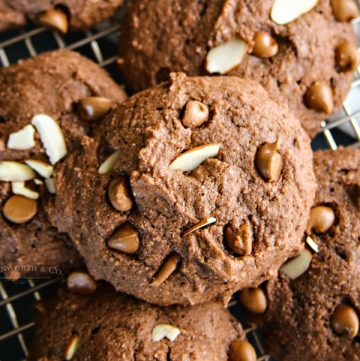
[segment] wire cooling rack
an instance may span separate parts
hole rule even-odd
[[[29,27],[21,31],[7,31],[0,34],[0,62],[3,67],[9,66],[19,60],[35,56],[40,53],[63,48],[74,50],[89,58],[105,68],[117,79],[117,74],[115,70],[117,35],[119,28],[115,21],[109,21],[97,28],[86,32],[72,32],[63,36],[42,27]],[[26,360],[29,344],[33,335],[33,302],[40,300],[42,296],[56,286],[58,279],[41,280],[37,279],[23,279],[13,282],[0,278],[0,361],[15,361]],[[121,78],[116,80],[121,82]]]
[[[0,34],[0,65],[5,67],[19,60],[31,57],[43,52],[62,48],[66,48],[78,51],[107,69],[117,81],[121,82],[115,70],[116,52],[116,40],[119,27],[114,21],[109,21],[97,28],[86,32],[75,32],[62,36],[45,28],[31,27],[21,31],[7,31]],[[56,286],[58,279],[43,280],[25,279],[13,282],[0,278],[0,361],[17,361],[26,360],[28,353],[28,346],[33,334],[34,323],[32,318],[34,302],[40,300],[42,296]],[[352,89],[340,112],[331,119],[322,123],[322,131],[313,142],[313,149],[328,148],[335,150],[339,145],[360,146],[360,105],[353,101],[360,93],[360,73],[358,68],[355,74]],[[258,361],[269,360],[261,344],[260,336],[252,324],[248,322],[234,299],[229,306],[230,311],[238,317],[246,330],[247,336],[256,348],[258,355]],[[358,34],[360,32],[360,18],[353,21]]]

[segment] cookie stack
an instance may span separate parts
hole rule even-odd
[[[224,309],[234,293],[250,319],[262,326],[268,351],[279,360],[360,360],[359,326],[360,304],[360,220],[360,153],[358,149],[312,152],[310,142],[320,129],[320,121],[341,107],[359,60],[351,21],[359,12],[353,0],[262,0],[187,1],[131,0],[126,6],[119,44],[119,69],[132,95],[128,100],[124,91],[96,64],[71,51],[62,50],[44,54],[1,70],[0,103],[0,199],[2,211],[0,222],[0,258],[7,278],[60,273],[68,275],[66,288],[62,286],[53,301],[37,305],[38,325],[30,360],[98,360],[255,361],[257,356],[240,324]],[[53,8],[43,2],[15,2],[11,6],[4,1],[3,28],[24,23],[25,16],[62,31],[94,25],[115,10],[122,2],[67,1]]]

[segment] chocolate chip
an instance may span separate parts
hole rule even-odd
[[[336,48],[335,55],[336,64],[339,70],[344,71],[352,71],[356,70],[357,66],[358,66],[359,58],[357,49],[355,45],[349,42],[345,42],[343,43],[342,43]]]
[[[88,273],[79,271],[75,271],[70,274],[67,279],[67,289],[73,293],[83,295],[91,295],[96,291],[97,285],[95,281]]]
[[[128,182],[126,177],[120,177],[111,181],[108,188],[108,195],[110,202],[115,209],[119,211],[124,212],[128,211],[132,209],[134,204],[131,196]]]
[[[256,361],[257,357],[256,352],[254,348],[248,341],[240,339],[236,339],[238,340],[234,341],[231,347],[230,356],[230,360],[228,361]]]
[[[353,308],[349,306],[344,304],[339,304],[335,310],[331,318],[331,325],[335,333],[341,335],[345,335],[354,338],[358,334],[359,330],[359,320],[358,316],[356,312]]]
[[[276,143],[264,143],[257,151],[255,159],[256,168],[260,175],[267,181],[277,181],[280,177],[282,166],[282,156],[278,153],[279,141],[274,142]]]
[[[251,255],[252,251],[252,235],[250,223],[246,220],[240,227],[240,228],[235,230],[229,223],[224,230],[224,234],[226,245],[231,251],[237,255]]]
[[[6,201],[2,209],[4,217],[10,221],[17,224],[21,224],[25,223],[29,221],[36,215],[37,211],[37,204],[36,200],[31,199],[18,195],[13,195]]]
[[[278,45],[276,41],[269,33],[262,31],[255,33],[254,38],[253,54],[259,57],[266,58],[272,57],[276,55],[277,54],[279,49]]]
[[[262,314],[266,311],[267,305],[267,300],[263,290],[259,287],[260,288],[250,288],[240,291],[239,295],[239,299],[241,303],[246,309],[252,313],[257,314]]]
[[[155,286],[159,286],[161,284],[167,279],[169,278],[171,274],[175,271],[180,261],[180,255],[179,255],[175,253],[169,256],[161,267],[151,285]]]
[[[140,240],[138,232],[132,225],[128,223],[124,223],[124,224],[120,226],[116,232],[112,235],[107,244],[108,244],[109,248],[128,254],[135,254],[138,250],[140,246]]]
[[[40,14],[38,18],[38,22],[42,25],[49,27],[62,33],[66,33],[68,30],[68,19],[67,15],[64,11],[59,8],[55,8],[57,9],[49,9],[41,13]]]
[[[346,21],[350,21],[359,16],[359,10],[356,4],[353,0],[331,0],[331,4],[333,11],[336,20],[344,22]]]
[[[208,120],[209,115],[209,111],[208,107],[204,104],[198,101],[189,101],[186,105],[184,115],[182,119],[182,122],[185,127],[193,128],[197,127],[201,125]]]
[[[325,82],[321,81],[317,81],[310,86],[307,91],[305,95],[305,100],[307,107],[314,110],[318,112],[323,112],[327,114],[331,114],[333,110],[334,106],[333,101],[333,93],[331,87]]]
[[[325,206],[319,206],[311,209],[309,218],[307,226],[306,233],[310,235],[313,230],[316,232],[321,233],[327,232],[335,222],[335,213],[333,209],[329,207]]]
[[[104,97],[96,97],[92,96],[90,97],[86,97],[80,100],[78,106],[78,111],[81,118],[83,120],[90,122],[97,120],[105,116],[110,110],[112,106],[112,100]]]

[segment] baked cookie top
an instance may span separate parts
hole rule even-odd
[[[280,360],[324,360],[337,361],[360,360],[359,326],[360,306],[360,250],[359,246],[360,228],[360,149],[345,148],[334,151],[319,151],[315,153],[314,165],[318,183],[318,188],[307,229],[307,242],[313,249],[308,246],[302,253],[302,261],[295,263],[291,260],[280,274],[279,279],[269,282],[265,289],[268,300],[268,309],[264,317],[268,323],[265,328],[265,338],[269,351]]]
[[[53,205],[54,192],[56,192],[53,176],[59,163],[77,147],[83,137],[91,134],[92,122],[83,120],[79,115],[85,108],[86,102],[108,98],[109,111],[113,102],[120,102],[126,98],[125,94],[99,66],[77,54],[66,50],[61,50],[44,54],[0,70],[0,199],[2,211],[0,217],[0,253],[1,265],[11,267],[2,271],[15,278],[26,272],[28,266],[30,274],[36,266],[45,266],[48,272],[50,266],[58,266],[63,270],[73,266],[79,262],[79,256],[72,246],[68,236],[60,233],[49,223],[48,211]],[[9,272],[16,266],[21,267],[24,271]]]
[[[17,0],[0,0],[0,31],[9,28],[23,26],[27,23],[28,19],[35,22],[51,27],[63,33],[67,32],[68,28],[79,29],[85,29],[95,25],[114,14],[117,9],[123,2],[123,0],[64,0],[60,1],[52,0],[33,0],[29,1]]]
[[[174,307],[161,308],[118,293],[108,286],[101,285],[94,295],[88,296],[75,295],[63,290],[51,301],[41,307],[36,328],[34,341],[30,354],[30,360],[61,361],[67,357],[72,360],[102,360],[106,361],[151,360],[168,360],[172,361],[187,360],[198,360],[221,361],[228,360],[232,344],[241,343],[242,348],[246,347],[254,352],[253,348],[244,340],[245,336],[240,324],[235,320],[221,304],[214,302],[192,307]]]
[[[127,85],[134,90],[139,90],[166,80],[171,71],[182,71],[190,75],[213,74],[220,73],[249,78],[258,81],[266,88],[273,99],[289,107],[302,124],[312,138],[320,128],[320,121],[340,107],[350,88],[352,73],[359,61],[355,44],[355,35],[350,21],[358,14],[357,5],[351,0],[309,0],[292,2],[285,0],[245,0],[187,1],[133,0],[129,5],[120,38],[119,45],[120,56],[119,65]]]
[[[269,98],[265,90],[255,82],[234,77],[207,77],[189,78],[182,74],[172,74],[170,83],[149,89],[132,97],[107,116],[98,129],[98,142],[90,140],[78,151],[69,157],[56,175],[59,189],[67,189],[57,193],[55,211],[61,210],[66,216],[53,215],[59,229],[70,234],[87,263],[90,272],[97,278],[109,281],[117,289],[157,304],[196,304],[219,297],[226,301],[238,289],[258,284],[276,274],[278,268],[289,256],[298,252],[315,190],[315,185],[309,139],[295,118]]]

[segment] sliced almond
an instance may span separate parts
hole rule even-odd
[[[35,138],[34,140],[35,131],[34,127],[32,125],[28,125],[23,128],[17,132],[11,133],[8,140],[7,144],[7,148],[17,150],[25,150],[33,148],[35,145]]]
[[[158,324],[153,328],[152,335],[152,339],[154,342],[158,342],[162,340],[162,339],[166,337],[168,339],[173,342],[180,334],[181,333],[180,329],[174,326],[167,324]]]
[[[225,74],[227,73],[239,65],[240,65],[248,50],[248,46],[243,40],[239,39],[233,39],[233,40],[220,44],[209,51],[207,55],[206,62],[206,70],[210,73],[216,73]]]
[[[116,151],[105,160],[100,166],[98,170],[98,173],[101,174],[105,174],[110,172],[114,168],[115,164],[119,157],[120,153],[119,151]]]
[[[32,123],[35,127],[39,134],[47,155],[48,155],[51,164],[55,164],[66,155],[67,151],[66,149],[66,145],[62,131],[60,127],[56,121],[51,117],[45,114],[37,114],[32,119]]]
[[[308,245],[314,252],[319,253],[319,248],[315,241],[309,236],[308,237],[307,235],[306,242]]]
[[[275,0],[271,12],[271,19],[276,23],[280,25],[288,24],[314,8],[317,4],[319,0]]]
[[[38,185],[43,185],[43,181],[37,178],[35,178],[34,181],[35,184]]]
[[[187,230],[183,233],[183,237],[184,237],[194,232],[199,229],[201,229],[216,222],[217,220],[217,219],[213,217],[209,217],[202,220],[198,223],[194,225]]]
[[[18,162],[12,161],[4,161],[0,162],[0,181],[4,181],[17,182],[30,180],[34,178],[35,178],[35,174],[33,170],[28,166],[24,164]]]
[[[298,256],[294,258],[287,262],[281,267],[280,272],[288,276],[290,279],[295,280],[307,271],[311,263],[312,257],[312,255],[310,251],[306,249],[303,249]]]
[[[39,198],[39,193],[34,191],[30,189],[25,186],[25,182],[21,181],[22,182],[12,182],[12,191],[14,194],[21,195],[27,198],[35,200]]]
[[[25,160],[25,163],[30,167],[37,173],[44,178],[49,178],[53,175],[54,169],[54,167],[42,161],[38,160]]]
[[[195,169],[208,158],[215,157],[218,153],[220,148],[220,144],[206,144],[208,145],[203,145],[192,149],[183,153],[179,156],[170,164],[169,168],[173,170],[190,171]]]
[[[55,183],[54,178],[47,178],[49,179],[45,179],[45,184],[47,189],[49,193],[54,194],[56,193]]]
[[[68,361],[72,360],[74,357],[78,349],[80,340],[79,336],[75,334],[76,335],[72,335],[65,349],[65,360]]]

